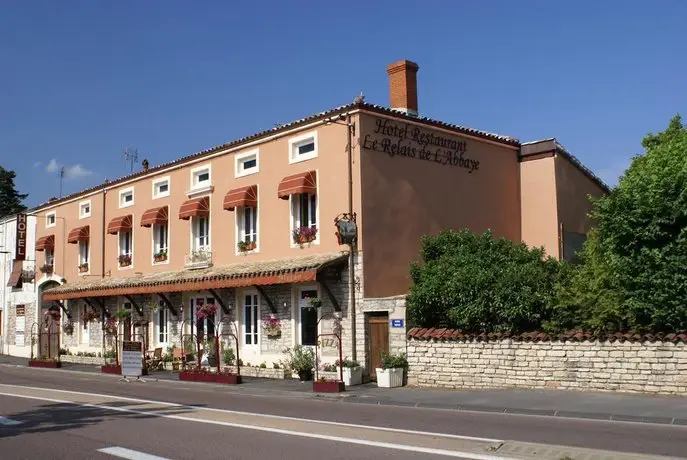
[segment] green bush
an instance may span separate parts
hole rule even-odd
[[[423,327],[442,327],[460,329],[466,332],[517,332],[540,329],[543,322],[549,320],[553,310],[555,286],[560,268],[559,262],[545,255],[543,249],[532,249],[521,243],[515,243],[503,238],[494,238],[491,232],[477,234],[465,230],[446,230],[437,235],[423,237],[421,244],[421,263],[411,263],[411,278],[413,283],[407,298],[409,325]]]
[[[408,363],[406,358],[404,354],[395,354],[383,353],[381,358],[381,369],[388,369],[401,368],[407,370],[408,368]]]

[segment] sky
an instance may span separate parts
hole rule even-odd
[[[641,139],[648,133],[665,129],[671,117],[687,109],[684,21],[687,16],[685,0],[636,1],[620,0],[557,2],[532,0],[356,1],[267,1],[257,2],[155,0],[106,2],[92,1],[3,0],[0,12],[0,166],[17,172],[16,186],[21,193],[30,193],[25,203],[31,207],[59,194],[58,170],[64,165],[63,195],[127,174],[131,166],[124,160],[123,149],[132,147],[153,166],[346,103],[362,92],[368,102],[389,106],[386,65],[404,58],[418,63],[419,115],[530,141],[552,136],[611,186],[642,150]]]

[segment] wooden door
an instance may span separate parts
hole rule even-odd
[[[381,358],[384,353],[388,353],[389,347],[389,322],[388,315],[382,316],[371,316],[368,318],[368,322],[370,346],[369,372],[371,380],[376,380],[376,368],[381,367]]]

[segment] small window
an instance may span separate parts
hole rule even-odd
[[[134,204],[134,192],[133,187],[129,189],[123,190],[119,192],[119,208],[123,208],[131,206]]]
[[[237,155],[235,159],[235,176],[238,177],[244,176],[256,173],[259,171],[258,158],[258,150],[254,150],[256,151],[247,152]]]
[[[91,200],[80,203],[79,208],[79,218],[81,219],[86,218],[91,216]]]
[[[209,217],[205,216],[199,217],[193,217],[193,242],[194,246],[193,249],[197,251],[202,250],[209,250],[210,243],[209,238]]]
[[[52,213],[46,214],[46,227],[48,228],[56,226],[56,214],[57,213],[53,212]]]
[[[153,249],[154,253],[153,255],[154,263],[165,263],[168,259],[168,224],[157,224],[153,226],[154,244]]]
[[[209,168],[202,168],[193,172],[193,188],[200,188],[205,187],[210,185],[210,172]]]
[[[292,163],[311,159],[317,157],[317,133],[313,132],[293,139],[289,141],[290,149],[290,156],[289,161]]]
[[[153,181],[153,199],[161,198],[166,197],[170,195],[170,177],[166,177]]]

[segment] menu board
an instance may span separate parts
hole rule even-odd
[[[138,341],[123,341],[122,346],[122,357],[121,361],[122,369],[122,377],[131,376],[140,377],[142,374],[142,362],[143,358],[142,347],[142,342]]]

